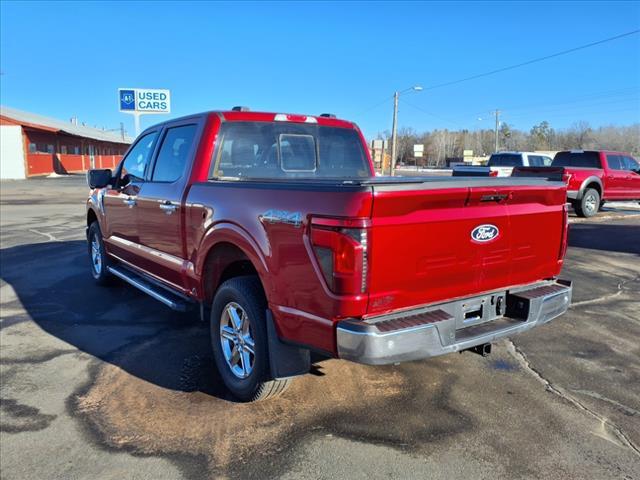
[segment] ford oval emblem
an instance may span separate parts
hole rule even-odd
[[[472,240],[479,242],[488,242],[496,239],[499,235],[499,230],[497,226],[490,224],[484,224],[476,227],[472,230],[471,235]]]

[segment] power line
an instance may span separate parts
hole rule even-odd
[[[553,101],[546,103],[540,103],[510,106],[505,107],[505,109],[510,111],[519,110],[528,110],[532,108],[546,107],[595,101],[609,98],[626,97],[637,97],[640,93],[640,87],[629,87],[625,88],[601,92],[594,92],[569,99],[560,101]],[[486,115],[490,111],[489,107],[471,115],[467,113],[466,117],[472,117]]]
[[[457,84],[510,70],[546,60],[571,53],[588,48],[609,42],[635,34],[640,33],[640,28],[632,31],[621,34],[601,40],[569,49],[516,64],[475,75],[456,80],[434,85],[429,87],[425,87],[424,90],[431,90]]]
[[[406,101],[407,100],[401,99],[402,103],[411,107],[425,114],[446,122],[451,124],[459,128],[460,124],[458,123],[448,119],[435,114],[413,104]]]

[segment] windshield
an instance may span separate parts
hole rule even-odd
[[[572,167],[601,168],[601,163],[599,153],[594,151],[587,152],[560,152],[556,154],[551,166]]]
[[[307,179],[322,178],[371,178],[369,163],[357,131],[353,129],[284,122],[280,123],[260,122],[229,122],[222,125],[214,157],[212,178],[262,179],[297,178]]]

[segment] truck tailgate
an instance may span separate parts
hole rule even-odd
[[[368,315],[375,315],[393,310],[433,303],[532,282],[557,275],[561,267],[561,254],[565,224],[565,184],[537,179],[458,179],[454,181],[425,182],[420,184],[374,185],[369,258],[369,299]]]

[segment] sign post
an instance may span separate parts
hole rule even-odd
[[[128,113],[134,115],[134,125],[136,137],[140,134],[140,116],[144,114],[166,114],[170,113],[171,99],[170,91],[166,89],[149,89],[127,88],[118,88],[119,106],[119,111],[123,113]]]

